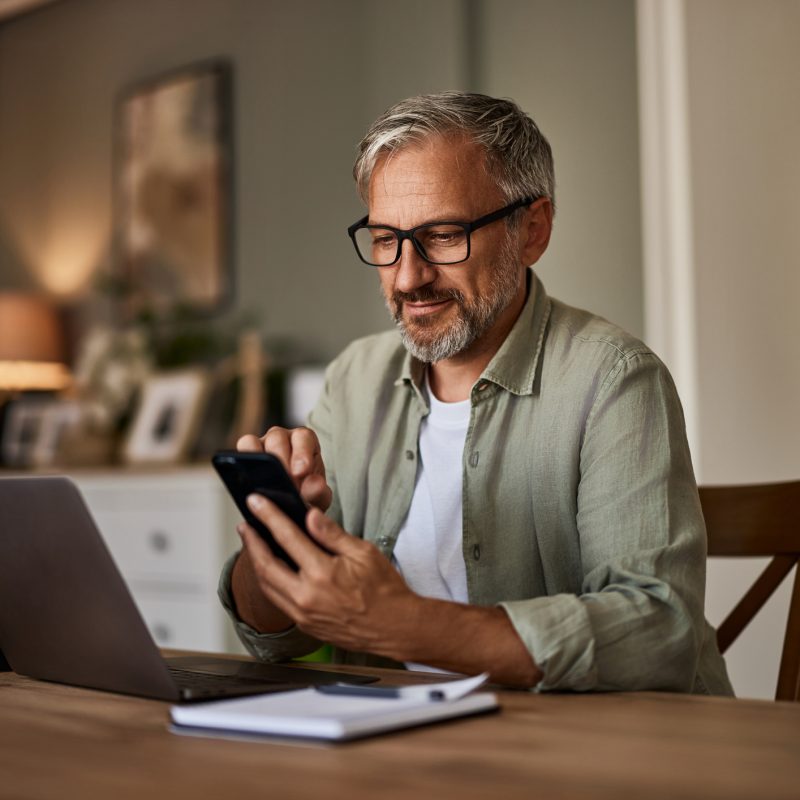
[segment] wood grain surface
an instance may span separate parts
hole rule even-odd
[[[575,695],[545,695],[501,690],[501,713],[445,723],[342,745],[321,745],[281,741],[245,742],[178,736],[167,731],[169,704],[36,681],[9,673],[0,673],[0,798],[233,798],[262,797],[286,799],[299,798],[497,798],[726,798],[798,798],[800,794],[800,705],[652,693]],[[395,682],[409,675],[389,671],[363,670]]]

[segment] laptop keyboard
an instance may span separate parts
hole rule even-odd
[[[173,667],[168,667],[169,672],[178,686],[182,698],[196,700],[217,697],[228,697],[279,691],[287,691],[300,688],[305,684],[271,680],[267,678],[254,679],[243,677],[234,677],[223,675],[217,675],[186,670]]]

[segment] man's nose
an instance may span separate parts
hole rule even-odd
[[[436,268],[424,259],[417,251],[413,242],[409,239],[402,241],[400,257],[396,264],[395,289],[405,292],[410,292],[433,282],[437,276]]]

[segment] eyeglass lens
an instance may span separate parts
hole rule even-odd
[[[433,263],[440,264],[456,263],[466,259],[469,251],[468,233],[462,226],[448,224],[421,225],[412,235],[415,242],[424,258]],[[377,266],[393,264],[400,256],[397,234],[389,228],[370,228],[364,227],[355,231],[355,241],[362,258],[369,263]]]

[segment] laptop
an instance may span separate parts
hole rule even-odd
[[[18,477],[0,479],[0,651],[14,672],[43,680],[175,702],[188,702],[289,690],[330,683],[371,683],[375,677],[278,665],[207,655],[164,658],[153,640],[75,484],[66,477]]]

